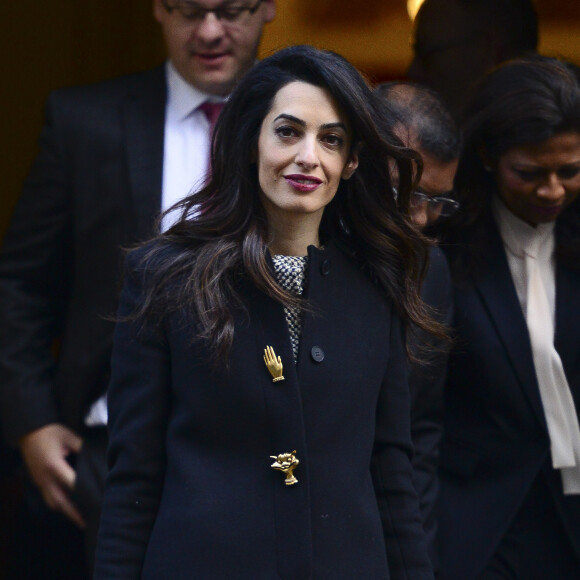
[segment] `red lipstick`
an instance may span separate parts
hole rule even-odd
[[[317,177],[299,174],[292,174],[290,175],[285,175],[284,178],[291,186],[299,191],[304,192],[311,192],[318,188],[318,187],[323,181]]]
[[[543,206],[533,205],[531,206],[534,212],[535,212],[546,217],[554,217],[558,215],[562,211],[563,207],[560,203],[560,205],[550,206]]]

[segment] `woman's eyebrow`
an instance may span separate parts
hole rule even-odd
[[[322,124],[320,128],[324,130],[327,129],[338,128],[342,128],[346,133],[346,126],[344,123],[340,122],[334,122],[332,123]]]
[[[290,114],[282,113],[275,118],[274,122],[280,119],[285,119],[293,122],[303,127],[306,127],[306,122]],[[324,130],[334,128],[342,128],[346,133],[346,125],[339,121],[337,122],[327,123],[320,126],[320,128]]]
[[[293,122],[298,124],[303,127],[306,126],[306,122],[292,115],[288,114],[282,113],[275,118],[274,121],[276,121],[279,119],[285,119]]]

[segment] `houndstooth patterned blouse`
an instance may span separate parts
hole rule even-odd
[[[296,256],[274,255],[272,258],[277,281],[284,289],[294,294],[299,296],[303,294],[306,273],[308,265],[308,256]],[[300,308],[286,308],[285,306],[284,310],[291,341],[295,363],[297,362],[302,326],[302,312]]]

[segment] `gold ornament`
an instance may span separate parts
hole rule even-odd
[[[296,449],[292,453],[283,453],[276,456],[269,456],[276,461],[270,466],[274,469],[282,472],[286,475],[285,482],[286,485],[293,485],[298,482],[297,478],[293,474],[293,472],[299,464],[299,461],[296,456]]]
[[[276,356],[274,350],[271,346],[267,346],[264,352],[264,361],[269,371],[273,378],[273,382],[276,382],[284,380],[283,371],[283,365],[280,356]]]

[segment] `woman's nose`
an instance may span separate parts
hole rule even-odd
[[[542,184],[537,188],[536,193],[539,199],[551,202],[556,202],[566,195],[566,191],[564,186],[556,174],[552,174],[545,183]]]
[[[319,163],[317,149],[315,140],[306,138],[300,144],[295,161],[297,165],[306,168],[311,168],[316,167]]]

